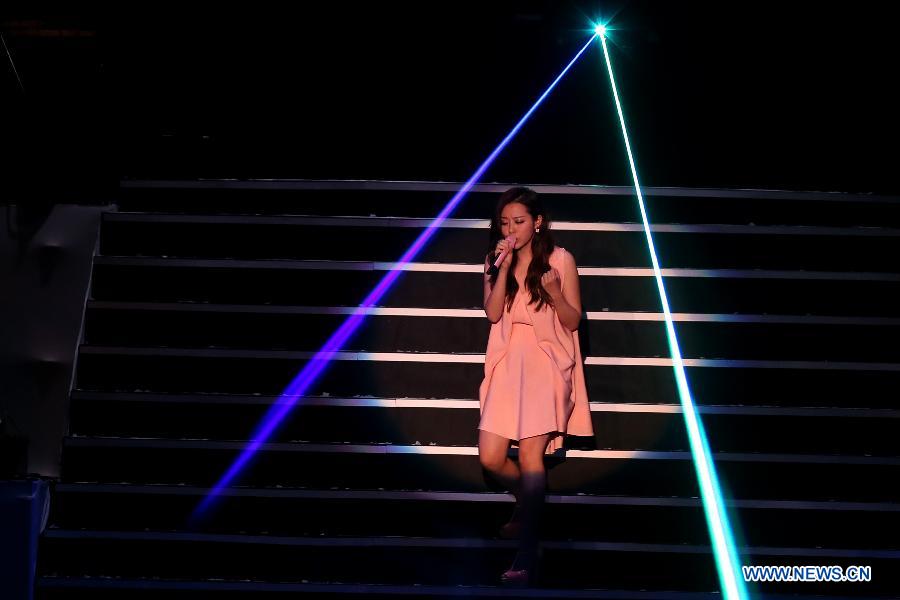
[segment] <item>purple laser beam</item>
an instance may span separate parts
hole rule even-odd
[[[221,493],[237,476],[257,451],[269,438],[277,427],[297,402],[298,397],[304,393],[322,372],[335,354],[358,328],[365,316],[364,309],[372,306],[380,300],[402,272],[402,266],[412,261],[428,241],[517,133],[532,114],[597,37],[596,33],[584,45],[524,115],[400,258],[397,266],[386,274],[360,304],[357,310],[344,321],[294,379],[281,395],[281,399],[272,406],[261,420],[261,424],[254,433],[251,440],[238,457],[193,512],[194,517],[204,514]]]

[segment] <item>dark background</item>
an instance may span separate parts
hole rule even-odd
[[[900,95],[893,84],[898,68],[896,24],[885,3],[858,1],[839,11],[818,2],[678,2],[623,0],[616,2],[329,2],[216,4],[128,2],[113,8],[75,3],[59,7],[30,3],[7,5],[0,23],[21,87],[3,50],[2,80],[5,178],[14,199],[32,194],[72,197],[77,189],[100,197],[113,193],[119,177],[256,177],[464,181],[589,37],[592,18],[610,19],[612,58],[644,186],[724,187],[900,193],[896,172]],[[586,52],[485,177],[484,181],[624,185],[631,183],[599,44]]]

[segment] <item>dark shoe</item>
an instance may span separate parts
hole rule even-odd
[[[533,570],[526,569],[516,570],[510,569],[501,574],[501,584],[513,587],[530,587],[533,583]]]
[[[532,587],[537,585],[538,575],[539,554],[529,559],[523,561],[520,553],[514,562],[513,566],[502,574],[500,578],[502,585],[514,587]],[[519,565],[523,568],[514,568]]]

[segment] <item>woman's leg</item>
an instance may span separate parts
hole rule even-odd
[[[519,461],[521,472],[520,494],[521,518],[521,529],[519,549],[513,569],[530,568],[534,566],[537,555],[540,517],[544,502],[546,483],[546,473],[544,463],[545,450],[553,434],[548,433],[519,440]]]
[[[518,503],[519,495],[519,483],[520,471],[518,465],[508,457],[508,452],[510,440],[494,433],[479,429],[479,456],[481,464],[488,471],[509,491],[514,494]]]

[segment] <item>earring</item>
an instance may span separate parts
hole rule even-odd
[[[539,233],[540,229],[541,228],[536,228],[535,231],[535,233]]]

